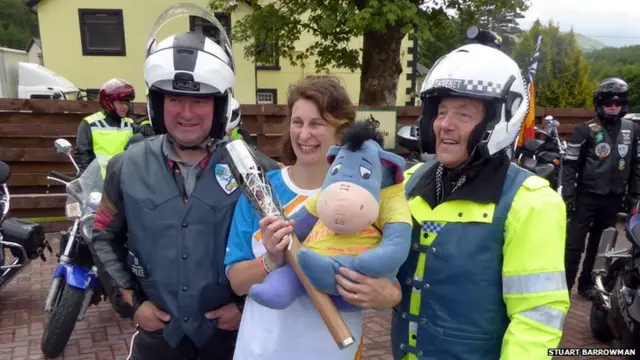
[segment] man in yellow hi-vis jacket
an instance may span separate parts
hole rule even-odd
[[[76,140],[76,149],[75,160],[82,172],[96,157],[101,167],[103,179],[106,173],[106,166],[110,158],[123,151],[129,139],[133,134],[134,120],[128,117],[131,102],[135,97],[135,92],[133,87],[125,81],[120,79],[112,79],[104,83],[99,92],[99,104],[101,109],[97,112],[84,118],[78,128]]]
[[[395,304],[392,321],[392,347],[395,360],[525,360],[550,359],[547,349],[557,347],[561,339],[564,320],[569,308],[569,299],[564,270],[566,211],[562,198],[551,189],[547,181],[511,163],[506,153],[518,134],[529,107],[527,91],[517,64],[502,51],[478,44],[470,44],[455,50],[438,61],[425,80],[421,91],[423,110],[419,123],[421,143],[424,152],[437,155],[432,163],[419,164],[406,171],[406,191],[414,221],[411,255],[399,270],[396,285],[384,279],[373,279],[355,276],[356,285],[339,276],[341,296],[355,304],[369,303],[373,308]]]

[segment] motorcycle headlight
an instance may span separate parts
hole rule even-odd
[[[96,215],[95,213],[89,213],[81,218],[79,224],[79,230],[82,236],[83,241],[88,242],[90,241],[92,237],[92,233],[93,225]]]

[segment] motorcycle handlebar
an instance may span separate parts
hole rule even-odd
[[[70,182],[74,180],[74,178],[58,172],[54,170],[51,171],[51,176],[59,179],[60,180],[67,182]]]

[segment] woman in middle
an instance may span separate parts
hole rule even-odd
[[[355,109],[346,91],[336,79],[328,77],[306,78],[290,88],[288,99],[288,110],[290,118],[289,130],[283,145],[283,156],[293,165],[268,172],[267,175],[282,206],[286,215],[290,216],[304,205],[308,198],[320,190],[329,165],[326,155],[330,146],[337,144],[341,134],[351,125],[355,118]],[[284,310],[274,310],[258,304],[247,297],[243,311],[234,360],[352,360],[358,358],[362,332],[362,311],[344,312],[343,317],[357,342],[345,350],[339,350],[318,312],[307,296],[301,296]],[[290,225],[270,218],[259,219],[243,194],[237,204],[229,236],[225,261],[228,277],[232,287],[238,295],[246,295],[252,285],[261,283],[269,272],[284,263],[283,252],[285,242],[280,240],[293,229]]]

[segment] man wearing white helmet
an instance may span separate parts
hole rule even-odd
[[[515,62],[501,51],[479,44],[470,44],[457,49],[443,57],[435,64],[425,80],[421,92],[423,110],[419,125],[422,152],[435,153],[437,162],[417,165],[406,171],[406,190],[414,222],[411,254],[399,271],[396,285],[384,279],[357,278],[358,284],[341,281],[347,291],[357,292],[359,299],[365,290],[378,296],[377,303],[383,304],[395,296],[396,303],[392,323],[392,346],[394,359],[521,360],[549,359],[546,349],[557,347],[561,339],[563,322],[569,307],[569,299],[564,275],[565,208],[562,198],[549,187],[549,183],[510,162],[505,152],[515,141],[527,112],[529,100],[520,70]]]
[[[226,130],[226,134],[232,139],[242,139],[248,144],[255,146],[250,134],[246,130],[242,129],[241,112],[240,105],[236,100],[232,98],[231,103],[232,112],[231,117],[232,120]]]
[[[133,319],[137,326],[128,360],[196,359],[232,359],[242,309],[243,299],[234,294],[225,275],[224,260],[227,236],[236,201],[241,192],[231,174],[220,145],[231,117],[230,99],[235,77],[230,49],[224,49],[209,38],[191,32],[174,35],[150,47],[144,65],[144,77],[149,88],[148,113],[156,135],[136,144],[109,162],[103,197],[94,224],[94,236],[91,247],[101,279],[112,287],[114,306],[121,316]],[[264,168],[276,168],[277,164],[271,160]]]

